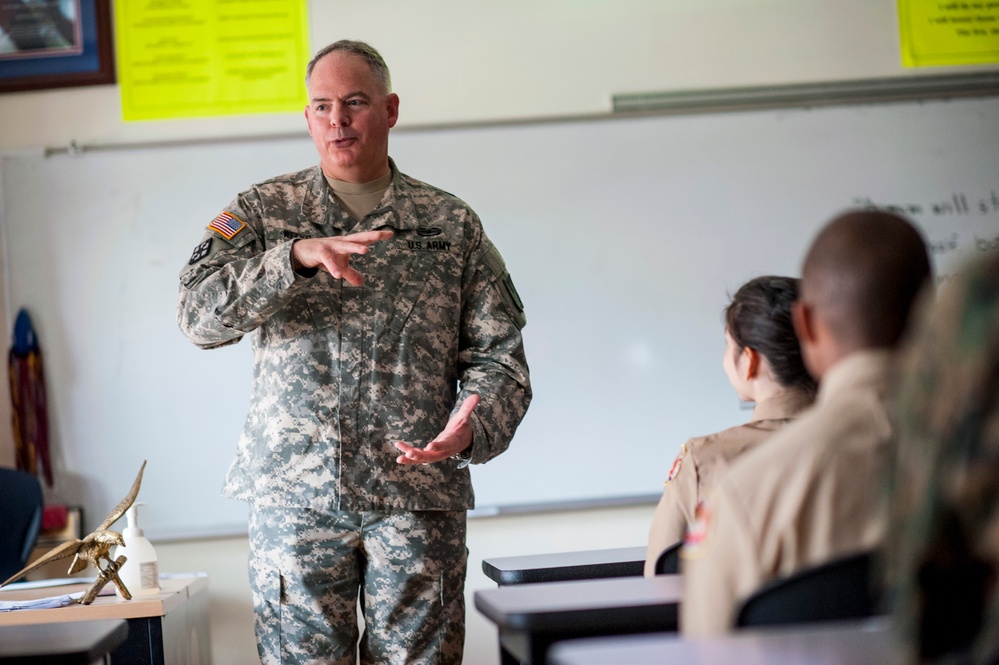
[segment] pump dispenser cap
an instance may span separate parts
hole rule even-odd
[[[119,571],[119,577],[132,595],[145,595],[159,592],[159,583],[158,563],[155,551],[150,542],[145,537],[143,531],[138,525],[137,508],[145,503],[137,502],[130,506],[126,512],[127,526],[122,532],[125,544],[115,551],[115,556],[124,554],[126,559]]]
[[[125,514],[127,522],[127,527],[123,530],[122,534],[126,541],[130,538],[139,537],[144,537],[144,532],[138,525],[138,506],[145,505],[145,502],[135,502],[127,510]]]

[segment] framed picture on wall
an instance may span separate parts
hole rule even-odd
[[[0,93],[42,89],[115,83],[115,75],[110,0],[0,0]]]

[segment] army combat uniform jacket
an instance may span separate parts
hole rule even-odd
[[[692,438],[683,444],[672,466],[650,528],[645,569],[645,576],[655,575],[655,563],[662,551],[682,540],[688,526],[694,523],[697,507],[706,496],[719,474],[723,473],[729,462],[761,443],[813,402],[810,391],[792,389],[780,393],[755,405],[750,422],[711,435]]]
[[[400,173],[392,163],[393,180],[378,206],[357,224],[336,201],[319,166],[261,182],[237,196],[213,222],[181,273],[178,318],[182,331],[199,347],[212,348],[234,343],[251,331],[255,364],[250,408],[222,494],[262,505],[298,506],[329,510],[462,510],[473,507],[474,500],[467,466],[452,460],[426,465],[399,465],[396,440],[423,446],[439,434],[460,402],[472,392],[482,399],[472,415],[473,442],[470,462],[482,463],[505,451],[531,400],[531,390],[520,330],[525,322],[522,306],[499,253],[487,238],[475,213],[458,198]],[[359,288],[319,270],[309,277],[294,271],[289,257],[295,239],[341,235],[385,228],[395,231],[394,238],[371,245],[369,253],[352,257],[351,263],[365,278]]]
[[[732,462],[725,474],[719,477],[703,506],[699,522],[689,531],[680,557],[684,586],[680,628],[686,636],[699,636],[722,633],[731,628],[740,603],[767,582],[828,561],[880,546],[886,523],[881,497],[893,430],[885,400],[893,356],[887,351],[865,350],[844,357],[823,376],[814,406],[760,445]]]
[[[999,569],[999,254],[994,252],[977,257],[961,269],[956,279],[938,288],[935,303],[930,292],[924,296],[926,308],[921,314],[903,351],[900,376],[894,400],[894,418],[899,432],[890,497],[889,534],[884,551],[894,599],[892,624],[900,639],[908,663],[999,663],[999,589],[995,583],[995,571]]]

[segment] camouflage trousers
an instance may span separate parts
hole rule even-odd
[[[253,508],[250,512],[249,528],[250,540],[249,574],[255,612],[255,630],[262,664],[317,664],[356,665],[359,647],[361,665],[421,664],[452,665],[461,664],[464,638],[464,583],[467,563],[465,511],[379,512],[326,512],[287,507]],[[364,631],[358,627],[357,605],[361,607]]]

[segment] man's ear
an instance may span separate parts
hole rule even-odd
[[[812,377],[819,380],[826,368],[825,351],[820,339],[821,333],[821,322],[814,306],[800,300],[794,303],[792,310],[792,320],[794,329],[799,342],[803,361],[807,370]]]
[[[387,97],[386,101],[388,117],[388,125],[390,128],[394,127],[397,122],[399,114],[399,99],[398,95],[394,93],[390,93]]]
[[[814,311],[811,306],[798,299],[792,306],[792,321],[795,332],[799,340],[799,345],[803,347],[807,344],[811,344],[815,342],[815,328]]]

